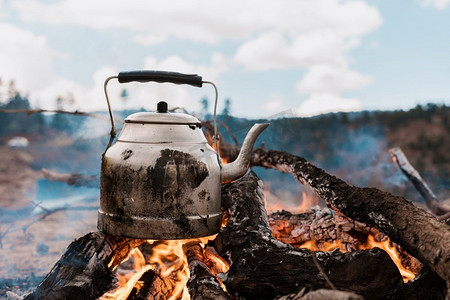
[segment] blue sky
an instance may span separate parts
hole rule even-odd
[[[3,80],[0,95],[4,100],[7,81],[14,79],[20,90],[28,93],[34,107],[54,109],[56,96],[73,97],[75,102],[67,105],[67,109],[92,110],[106,109],[102,88],[104,78],[123,70],[156,69],[201,74],[205,80],[215,81],[219,89],[219,110],[227,98],[231,98],[233,115],[248,117],[269,117],[284,111],[291,115],[303,116],[332,111],[355,111],[363,109],[408,109],[420,103],[434,102],[450,104],[450,0],[304,0],[192,1],[178,0],[156,1],[133,0],[127,1],[98,0],[94,1],[66,0],[0,0],[0,76]],[[114,104],[117,109],[140,107],[152,109],[158,100],[165,99],[173,106],[184,106],[192,112],[200,109],[199,99],[204,96],[214,97],[210,87],[198,88],[165,84],[130,84],[125,86],[112,83],[110,90],[113,97],[126,87],[130,97],[125,104],[118,97]]]

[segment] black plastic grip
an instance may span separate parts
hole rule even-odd
[[[120,72],[118,75],[118,81],[121,83],[134,82],[132,81],[145,82],[152,81],[161,83],[166,82],[177,84],[186,84],[198,87],[202,87],[202,77],[196,74],[184,74],[176,72],[161,71],[147,70],[142,70],[138,71],[134,71]]]

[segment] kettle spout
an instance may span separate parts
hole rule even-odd
[[[239,178],[243,176],[247,171],[250,165],[251,157],[254,144],[257,138],[261,132],[269,126],[269,123],[264,123],[260,124],[258,123],[253,125],[249,132],[248,132],[238,156],[235,161],[229,163],[222,166],[221,173],[221,182],[223,183],[230,182]]]

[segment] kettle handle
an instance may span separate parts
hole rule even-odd
[[[151,81],[161,83],[167,82],[177,84],[186,84],[198,87],[202,87],[203,83],[212,85],[215,91],[214,120],[214,135],[213,139],[215,144],[219,163],[221,162],[219,157],[216,114],[218,97],[218,90],[214,83],[209,81],[203,81],[201,76],[194,74],[186,74],[175,72],[148,70],[138,70],[134,71],[121,72],[116,76],[111,76],[106,79],[104,83],[104,91],[111,121],[111,126],[110,139],[103,155],[111,145],[116,135],[116,131],[114,122],[114,118],[107,92],[107,84],[112,79],[118,79],[119,83],[127,83],[136,81],[139,82],[147,82]]]
[[[118,79],[119,83],[126,83],[134,81],[143,82],[153,81],[161,83],[168,82],[176,84],[187,84],[198,87],[202,87],[202,77],[196,74],[184,74],[176,72],[161,71],[147,70],[137,70],[139,71],[134,71],[120,72],[118,75]]]

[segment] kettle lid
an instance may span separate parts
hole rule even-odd
[[[195,117],[191,115],[183,113],[174,113],[168,112],[168,106],[166,102],[162,101],[158,103],[156,112],[141,112],[135,113],[129,116],[125,119],[125,123],[130,123],[153,124],[170,124],[195,125],[201,128],[201,122]]]

